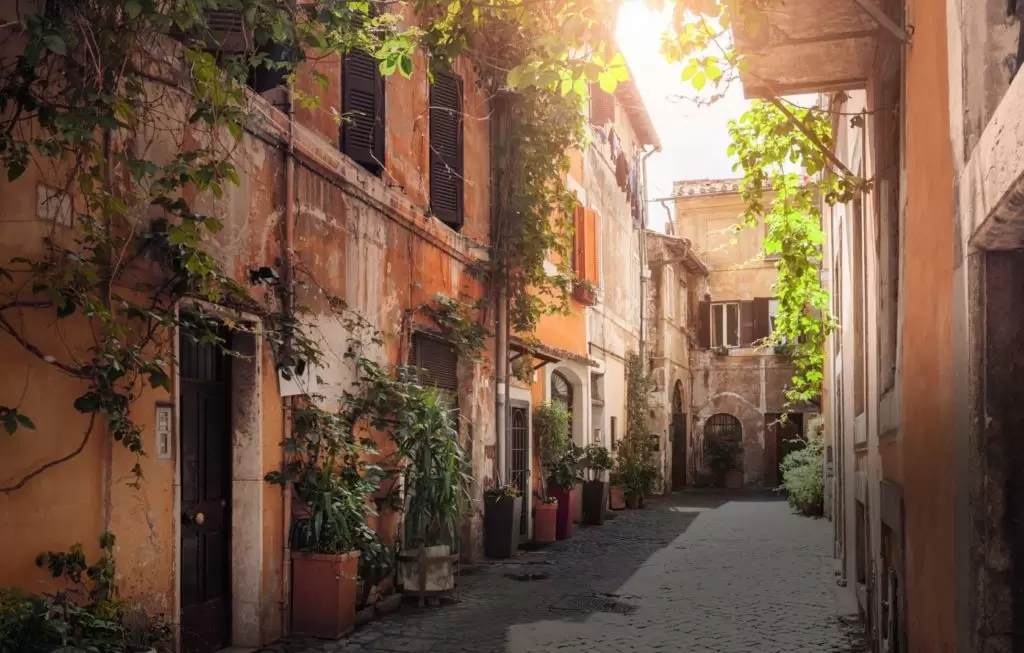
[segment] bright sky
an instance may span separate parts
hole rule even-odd
[[[680,80],[681,64],[668,64],[660,52],[660,38],[671,18],[671,4],[661,13],[647,9],[642,0],[633,0],[623,5],[617,26],[617,40],[629,65],[661,140],[663,151],[648,158],[649,199],[671,196],[673,180],[736,177],[726,151],[729,142],[727,121],[741,115],[749,105],[738,85],[733,85],[726,96],[711,106],[699,106],[687,99],[671,99],[672,95],[693,97],[697,94],[692,87]],[[666,213],[656,202],[650,205],[651,229],[662,230]]]

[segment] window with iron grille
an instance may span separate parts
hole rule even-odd
[[[732,440],[738,442],[742,439],[742,427],[740,421],[732,415],[724,413],[720,413],[711,416],[705,424],[704,429],[705,439],[728,440]]]
[[[430,205],[433,215],[457,231],[463,224],[463,82],[458,76],[447,72],[438,72],[430,89],[429,131],[430,153]]]
[[[449,344],[441,340],[422,333],[413,333],[409,359],[409,365],[420,368],[423,372],[424,382],[437,388],[457,407],[458,393],[458,380],[457,376],[458,358],[456,350]]]
[[[353,50],[344,57],[342,63],[342,98],[340,138],[340,150],[372,173],[379,175],[384,165],[385,147],[385,85],[376,59],[370,54],[361,50]]]

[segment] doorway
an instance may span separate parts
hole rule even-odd
[[[181,590],[181,640],[184,653],[211,653],[230,646],[232,609],[231,592],[231,492],[232,484],[231,363],[219,345],[198,342],[183,328],[179,340],[181,524],[180,556]],[[225,333],[224,342],[230,343],[230,334]]]
[[[509,449],[510,472],[509,476],[511,483],[519,490],[523,503],[519,529],[519,542],[526,542],[529,538],[530,490],[529,484],[530,478],[529,462],[530,458],[529,446],[530,438],[530,416],[529,403],[520,401],[511,401],[510,406],[509,433]]]
[[[672,408],[671,428],[672,450],[672,490],[685,489],[687,482],[687,432],[681,382],[677,380],[674,387],[671,400]]]
[[[781,463],[789,453],[802,449],[805,445],[803,438],[803,413],[790,413],[786,415],[786,420],[782,421],[783,414],[777,413],[766,413],[765,418],[765,465],[764,474],[766,487],[773,488],[777,487],[782,483]]]

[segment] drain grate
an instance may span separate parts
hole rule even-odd
[[[627,615],[633,614],[636,610],[634,606],[614,600],[605,596],[568,596],[561,599],[550,607],[553,610],[570,612],[589,613],[600,612]]]

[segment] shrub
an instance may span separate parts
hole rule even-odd
[[[782,474],[782,487],[788,494],[788,503],[802,514],[815,516],[821,514],[823,506],[824,483],[823,478],[823,462],[824,440],[820,430],[815,430],[810,434],[803,437],[804,447],[787,455],[783,460],[780,466]]]

